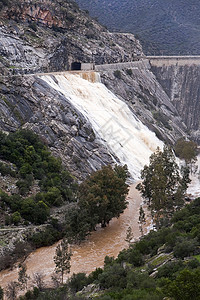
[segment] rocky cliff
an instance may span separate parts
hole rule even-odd
[[[169,97],[170,101],[177,110],[184,123],[186,124],[188,131],[193,138],[200,144],[200,89],[199,85],[200,71],[200,65],[196,64],[191,64],[186,64],[181,66],[175,65],[152,66],[151,70],[155,75],[157,80],[161,85],[164,90]]]
[[[120,97],[123,98],[132,110],[142,122],[144,124],[157,134],[159,139],[172,144],[181,136],[187,136],[188,132],[187,128],[175,106],[172,103],[168,94],[164,91],[162,86],[156,78],[151,68],[149,61],[148,59],[137,62],[116,64],[105,66],[97,66],[101,74],[102,82],[111,90]]]
[[[36,133],[40,134],[55,154],[61,156],[63,161],[72,173],[81,179],[93,170],[98,169],[103,164],[112,163],[114,154],[109,154],[107,149],[94,133],[89,120],[84,117],[62,94],[58,93],[33,73],[41,72],[66,70],[70,69],[71,63],[75,61],[82,62],[94,62],[98,64],[109,64],[109,69],[100,70],[103,83],[111,90],[125,100],[141,121],[151,129],[155,131],[158,137],[171,143],[181,136],[188,135],[186,121],[176,108],[176,103],[170,100],[169,92],[163,90],[162,86],[151,71],[147,61],[135,62],[130,66],[123,66],[124,62],[133,61],[137,55],[143,54],[140,43],[130,34],[111,33],[97,22],[89,17],[86,12],[82,12],[73,2],[56,0],[52,1],[42,0],[29,1],[15,0],[14,4],[3,5],[0,14],[0,68],[1,72],[0,81],[0,129],[6,131],[14,131],[20,127],[33,129]],[[122,66],[118,65],[111,69],[111,63],[121,62]],[[187,107],[181,109],[187,114]]]
[[[7,5],[2,5],[0,15],[0,69],[1,73],[0,80],[0,129],[6,131],[14,131],[21,127],[32,129],[44,138],[54,153],[62,157],[63,161],[74,175],[80,178],[85,177],[88,173],[106,163],[111,163],[112,159],[105,148],[96,138],[89,122],[60,94],[56,94],[54,90],[48,87],[38,78],[34,76],[21,76],[22,74],[63,70],[69,70],[72,62],[93,62],[98,64],[115,62],[128,61],[138,54],[142,54],[141,44],[130,34],[115,34],[108,31],[96,21],[89,17],[87,13],[80,11],[76,4],[70,1],[46,0],[28,1],[17,0],[13,2],[7,1]]]
[[[56,156],[60,156],[65,164],[73,174],[80,178],[84,177],[93,170],[98,169],[105,163],[111,163],[112,159],[103,145],[97,139],[89,122],[84,118],[82,114],[73,107],[63,95],[50,88],[46,83],[36,76],[29,75],[22,77],[4,77],[1,84],[0,115],[1,113],[0,126],[1,130],[8,131],[14,131],[18,128],[22,127],[31,129],[38,134],[42,136],[52,151]]]
[[[66,70],[70,68],[70,64],[74,61],[89,62],[94,62],[98,64],[123,61],[128,61],[138,54],[142,53],[141,45],[132,34],[116,34],[108,32],[106,29],[79,9],[76,4],[69,1],[63,1],[55,0],[53,1],[43,0],[28,1],[16,0],[9,6],[3,6],[0,13],[0,35],[1,39],[0,46],[0,67],[4,74],[30,73],[45,71]]]

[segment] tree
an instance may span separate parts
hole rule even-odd
[[[105,227],[113,217],[118,217],[124,210],[127,206],[126,196],[128,193],[128,186],[125,182],[128,176],[127,166],[117,166],[113,169],[109,164],[108,166],[104,166],[101,170],[97,171],[92,174],[80,185],[79,192],[79,208],[87,210],[89,216],[92,216],[94,221],[91,225],[95,229],[96,224],[101,223],[102,227]]]
[[[195,142],[191,141],[187,141],[182,138],[178,140],[175,145],[175,152],[177,156],[181,159],[184,159],[187,165],[191,165],[195,163],[197,159],[197,145]]]
[[[27,272],[27,268],[25,264],[20,264],[19,266],[18,279],[19,285],[21,289],[22,290],[27,289],[27,283],[29,278],[31,278],[27,275],[26,270]]]
[[[2,288],[1,287],[0,285],[0,300],[3,300],[4,293]]]
[[[17,211],[15,211],[12,215],[12,223],[14,223],[14,225],[18,225],[21,221],[22,218],[21,217],[20,213]]]
[[[61,242],[57,247],[56,250],[56,254],[54,257],[54,261],[56,266],[55,268],[55,272],[61,274],[61,282],[63,285],[63,277],[64,273],[69,273],[71,267],[70,262],[72,254],[71,249],[69,245],[67,240],[64,238]]]
[[[131,227],[129,226],[126,232],[126,236],[125,241],[128,242],[129,246],[130,245],[132,240],[133,240],[134,237],[133,232]]]
[[[188,300],[192,299],[196,300],[200,299],[200,270],[198,269],[191,271],[187,269],[183,269],[185,270],[180,271],[179,275],[177,276],[175,280],[171,281],[172,280],[167,280],[166,285],[163,289],[166,296],[173,297],[174,300],[180,300],[178,299],[184,300]]]
[[[44,289],[45,285],[44,280],[45,275],[41,274],[43,273],[37,272],[33,274],[33,283],[40,291]]]
[[[7,299],[14,300],[17,298],[17,295],[19,287],[18,283],[14,281],[12,281],[7,285],[5,293],[7,297]]]
[[[139,215],[139,220],[141,235],[143,236],[144,235],[143,230],[143,223],[144,225],[146,221],[145,217],[145,213],[143,209],[142,205],[140,206]]]
[[[141,193],[143,198],[145,198],[147,202],[149,208],[158,228],[159,226],[161,217],[169,218],[175,209],[179,209],[183,206],[185,193],[189,182],[190,182],[188,169],[186,168],[182,169],[182,174],[175,160],[175,156],[170,148],[165,145],[162,152],[158,147],[155,153],[150,156],[150,161],[149,166],[145,165],[143,170],[141,172],[142,183],[139,183],[136,187]]]

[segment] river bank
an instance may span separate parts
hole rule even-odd
[[[133,234],[135,239],[139,238],[140,232],[138,223],[139,211],[140,205],[142,201],[139,193],[135,188],[136,184],[130,185],[130,187],[127,199],[129,203],[128,207],[122,215],[118,219],[114,218],[106,228],[99,228],[89,236],[87,240],[79,245],[72,246],[72,250],[73,254],[71,262],[71,269],[70,276],[74,273],[83,272],[88,274],[99,267],[103,267],[105,255],[116,257],[121,250],[128,246],[128,244],[125,240],[127,230],[129,226],[132,228]],[[44,280],[46,284],[51,284],[51,276],[54,270],[55,266],[53,259],[56,247],[58,243],[55,243],[53,246],[40,248],[30,254],[25,261],[28,275],[32,278],[34,273],[41,272],[45,275]],[[5,270],[0,273],[0,286],[5,288],[9,282],[17,279],[18,268],[16,267],[11,270]],[[31,285],[31,281],[30,279],[29,288]]]

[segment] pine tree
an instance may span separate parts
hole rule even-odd
[[[183,206],[185,193],[189,182],[190,183],[189,174],[185,168],[182,174],[175,160],[175,157],[172,150],[169,147],[165,146],[162,152],[159,148],[150,157],[150,161],[149,166],[144,166],[144,168],[141,172],[142,183],[138,184],[136,188],[140,191],[143,197],[147,202],[149,208],[158,228],[160,224],[160,219],[164,217],[169,218],[172,214],[175,209],[179,209]]]
[[[67,240],[64,238],[61,242],[57,247],[56,250],[56,254],[54,257],[54,261],[56,266],[55,268],[55,272],[61,274],[61,282],[63,285],[63,277],[65,273],[69,273],[71,267],[70,262],[72,254],[71,249],[69,245]]]

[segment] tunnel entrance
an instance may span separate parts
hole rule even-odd
[[[81,70],[81,63],[79,62],[73,62],[71,65],[71,70]]]

